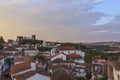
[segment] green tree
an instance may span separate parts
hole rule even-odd
[[[89,73],[87,73],[86,76],[87,80],[90,80],[92,77],[93,76]]]
[[[85,80],[85,78],[79,77],[81,78],[77,77],[76,80]]]
[[[92,55],[88,54],[86,54],[84,58],[86,63],[92,63]]]
[[[13,60],[13,58],[6,58],[6,62],[9,66]]]
[[[27,39],[24,39],[18,43],[23,45],[28,44],[33,45],[38,44],[42,44],[43,42],[43,40],[37,40]]]
[[[98,79],[94,79],[97,80],[107,80],[104,78],[100,78]]]
[[[0,50],[2,50],[4,48],[2,44],[0,42]]]
[[[0,38],[0,42],[1,44],[4,43],[4,40],[2,36]]]
[[[33,58],[36,59],[41,60],[45,62],[46,61],[46,57],[40,54],[37,55]]]
[[[42,52],[47,51],[49,51],[53,48],[51,47],[38,47],[38,50]]]

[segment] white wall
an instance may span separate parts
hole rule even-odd
[[[75,53],[75,50],[61,50],[60,53],[62,53],[63,51],[63,53],[68,55],[69,54]]]
[[[80,60],[74,60],[74,62],[81,63],[82,64],[86,62],[82,59],[78,59]]]
[[[85,69],[79,69],[78,72],[74,72],[76,73],[76,77],[85,77],[86,75]]]
[[[25,55],[34,56],[35,56],[40,52],[37,50],[25,50]]]
[[[81,50],[76,50],[76,54],[78,54],[82,57],[86,56],[85,55],[85,52],[79,51]]]
[[[69,54],[75,53],[81,55],[79,56],[83,57],[85,56],[85,52],[83,52],[79,50],[61,50],[60,53],[62,52],[68,55]]]

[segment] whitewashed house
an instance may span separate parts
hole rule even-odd
[[[85,52],[83,52],[80,50],[75,49],[75,47],[73,46],[60,46],[59,48],[59,52],[62,52],[68,55],[69,54],[74,54],[72,53],[78,54],[82,57],[86,56],[85,55]]]
[[[36,56],[39,52],[39,50],[32,47],[28,48],[24,50],[26,56],[27,55],[32,56]]]
[[[60,54],[62,52],[66,54],[76,53],[75,47],[73,46],[60,46],[59,49]]]
[[[4,51],[0,51],[0,62],[1,68],[3,72],[7,69],[9,68],[9,66],[7,62],[5,61],[9,58],[14,58],[14,55],[11,53],[5,53]]]
[[[31,62],[29,57],[25,56],[21,57],[17,57],[16,59],[14,59],[15,64],[12,65],[10,70],[11,74],[11,76],[12,80],[50,80],[50,77],[42,74],[40,73],[37,67],[37,63],[35,62]]]

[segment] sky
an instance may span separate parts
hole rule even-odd
[[[5,40],[10,39],[16,39],[16,36],[27,36],[29,37],[34,34],[36,35],[38,39],[49,41],[71,42],[94,42],[113,41],[120,41],[120,4],[119,6],[120,0],[0,0],[0,34]]]

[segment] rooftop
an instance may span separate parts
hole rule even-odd
[[[80,58],[78,59],[83,58],[79,55],[74,53],[73,54],[69,54],[68,53],[67,58]]]
[[[60,46],[59,49],[62,50],[75,50],[75,47],[73,46]]]
[[[25,62],[20,64],[12,65],[10,70],[12,74],[19,73],[17,72],[22,72],[23,71],[31,68],[31,64],[28,60],[28,62]]]
[[[20,56],[16,57],[13,61],[14,62],[26,61],[30,61],[31,59],[31,57],[29,56]]]
[[[53,72],[52,79],[53,80],[75,80],[75,78],[71,73],[67,73],[67,72],[61,69],[56,70],[58,71]]]
[[[5,51],[18,51],[18,50],[11,46],[9,46],[3,49]]]

